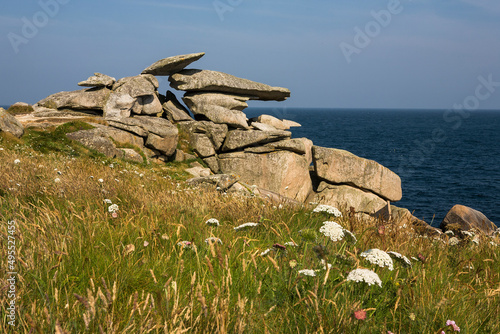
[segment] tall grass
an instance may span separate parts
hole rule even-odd
[[[479,243],[466,239],[454,246],[447,245],[447,239],[421,238],[403,224],[364,219],[345,211],[340,219],[306,209],[270,203],[254,197],[226,194],[204,188],[190,188],[183,182],[187,177],[182,164],[160,165],[135,164],[106,158],[67,143],[78,154],[58,153],[57,147],[46,151],[25,141],[3,136],[0,142],[0,213],[2,245],[6,245],[8,220],[17,222],[17,312],[15,329],[4,316],[0,321],[4,332],[65,333],[385,333],[438,333],[451,330],[445,321],[454,320],[463,333],[500,333],[500,256],[499,240],[481,236]],[[394,251],[413,258],[411,268],[394,263],[394,270],[377,267],[360,257],[360,253],[371,248]],[[358,236],[355,245],[344,240],[333,242],[318,232],[325,220],[334,220]],[[382,287],[347,281],[347,274],[356,267],[373,269],[382,281]],[[7,313],[6,281],[2,277],[0,298],[2,313]],[[7,247],[1,246],[1,278],[7,270]],[[120,206],[115,219],[105,198]],[[238,230],[233,227],[253,221],[259,226]],[[217,218],[221,224],[217,227],[204,224],[210,218]],[[316,277],[298,273],[303,269],[315,269]],[[364,320],[357,319],[353,313],[362,310],[367,313]],[[204,241],[210,237],[219,237],[223,244]],[[191,241],[190,248],[179,245],[180,241]],[[298,246],[280,247],[291,240]],[[321,260],[332,265],[327,270]]]

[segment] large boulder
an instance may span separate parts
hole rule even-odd
[[[173,155],[176,151],[178,140],[178,129],[169,121],[163,118],[143,116],[135,116],[137,117],[109,119],[108,122],[110,126],[134,133],[146,139],[145,146],[163,153],[166,157]]]
[[[275,87],[245,79],[239,78],[225,73],[206,70],[191,69],[189,70],[183,70],[170,76],[169,79],[171,87],[180,90],[187,91],[224,92],[237,95],[252,96],[260,100],[274,100],[281,101],[290,96],[290,92],[287,88]]]
[[[229,151],[243,148],[254,145],[259,145],[275,141],[279,141],[285,139],[291,138],[291,132],[285,131],[270,131],[248,130],[233,130],[228,132],[226,139],[222,147],[222,151]]]
[[[94,76],[89,77],[87,80],[78,83],[79,86],[88,87],[112,87],[116,80],[115,78],[99,73],[94,73]]]
[[[117,148],[105,130],[100,128],[95,128],[88,130],[82,130],[66,134],[67,137],[71,139],[79,142],[83,145],[87,147],[91,148],[107,156],[113,158],[120,158],[124,156],[124,152]]]
[[[137,97],[136,103],[133,105],[132,110],[135,114],[144,115],[157,115],[163,113],[163,107],[156,93],[152,95],[149,95]]]
[[[290,129],[289,123],[286,124],[281,120],[273,116],[267,115],[261,115],[251,120],[260,123],[269,125],[274,127],[279,130],[286,130]]]
[[[103,117],[107,119],[116,118],[130,117],[132,109],[137,100],[128,94],[118,94],[112,93],[103,108]]]
[[[166,98],[166,102],[162,104],[165,112],[165,117],[169,120],[174,123],[186,121],[194,121],[189,114],[189,111],[180,103],[176,97],[171,91],[167,91]]]
[[[221,173],[238,175],[242,181],[252,185],[256,185],[260,188],[267,189],[303,203],[312,189],[312,183],[309,174],[307,160],[303,155],[299,155],[289,151],[277,151],[266,154],[257,154],[242,152],[225,153],[218,156]]]
[[[192,133],[190,136],[190,144],[194,151],[199,157],[204,158],[208,157],[213,156],[216,154],[215,150],[211,141],[206,134],[200,133]]]
[[[135,98],[141,96],[154,95],[156,92],[156,90],[159,86],[158,80],[153,76],[148,74],[146,75],[141,75],[130,77],[125,77],[118,80],[113,86],[113,91],[117,93],[126,93]]]
[[[297,138],[295,139],[291,139],[274,142],[269,143],[264,146],[279,150],[285,150],[293,152],[299,154],[305,155],[309,166],[312,162],[312,152],[313,142],[307,138]]]
[[[142,71],[142,74],[151,74],[157,76],[169,76],[184,69],[187,66],[193,62],[198,60],[205,55],[204,51],[203,53],[196,53],[184,55],[180,55],[166,58],[158,61]]]
[[[102,111],[112,91],[104,87],[99,88],[92,88],[68,92],[60,92],[49,96],[37,103],[37,106],[46,107],[54,109],[90,110]]]
[[[250,99],[250,97],[220,93],[187,93],[182,99],[193,113],[197,119],[204,118],[219,124],[226,124],[238,128],[248,128],[247,117],[242,111],[244,109],[248,106],[246,102]]]
[[[399,201],[402,197],[401,180],[398,175],[387,168],[372,160],[361,158],[345,150],[313,146],[313,160],[317,176],[322,179],[335,184],[350,184],[362,189],[368,190],[390,201]]]
[[[486,234],[492,234],[497,229],[496,225],[492,222],[481,212],[466,206],[460,205],[455,205],[447,214],[441,223],[440,228],[444,230],[461,230],[463,231],[474,230],[474,229],[482,232]]]
[[[24,134],[24,128],[22,124],[12,115],[7,112],[4,108],[0,108],[0,132],[8,132],[15,136],[19,138]]]
[[[321,204],[330,205],[348,210],[352,206],[357,212],[361,212],[369,214],[373,214],[385,207],[387,202],[371,192],[362,190],[357,188],[346,185],[335,185],[325,182],[321,182],[318,187],[312,201]]]

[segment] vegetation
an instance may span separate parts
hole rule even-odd
[[[341,217],[270,203],[255,197],[222,193],[207,188],[189,188],[184,181],[186,164],[146,165],[108,159],[65,138],[64,133],[86,127],[74,122],[47,133],[30,131],[19,141],[3,133],[0,139],[0,238],[1,288],[7,291],[6,268],[13,263],[16,273],[16,327],[11,326],[7,317],[1,316],[1,327],[8,333],[287,333],[430,333],[453,332],[452,319],[463,333],[500,333],[500,240],[482,236],[463,240],[453,246],[447,244],[448,235],[438,239],[419,237],[404,225],[366,219],[346,210]],[[395,261],[393,270],[370,263],[360,253],[373,248],[401,253],[411,260],[410,268]],[[319,231],[326,220],[336,222],[356,236],[357,242],[345,237],[334,241]],[[381,280],[381,286],[347,280],[348,274],[357,267],[373,270]],[[15,238],[15,261],[9,263],[7,249],[8,236]],[[2,292],[0,296],[1,314],[8,314],[9,294]],[[259,224],[235,230],[237,226],[250,222]],[[205,224],[213,217],[221,224]],[[15,234],[8,227],[13,220],[15,224]]]
[[[32,113],[34,110],[32,106],[30,105],[25,105],[27,106],[21,105],[11,105],[7,110],[7,112],[13,115],[17,115],[26,114]]]

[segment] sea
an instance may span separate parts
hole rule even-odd
[[[252,108],[244,109],[249,119],[264,114],[301,123],[301,127],[291,128],[293,138],[305,137],[311,139],[315,145],[346,150],[360,157],[374,160],[398,174],[402,182],[403,198],[393,204],[410,210],[417,217],[437,227],[451,208],[457,203],[480,211],[500,227],[500,110],[480,110],[468,111],[442,110],[382,109],[336,109],[314,108]]]
[[[403,198],[393,204],[410,210],[417,217],[437,227],[455,204],[461,204],[480,211],[500,227],[500,110],[475,110],[470,112],[451,110],[324,109],[304,108],[249,108],[244,111],[249,118],[265,114],[301,123],[301,127],[291,128],[293,138],[305,137],[311,139],[315,145],[346,150],[358,156],[376,161],[399,175],[402,182]]]

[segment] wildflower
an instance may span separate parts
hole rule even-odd
[[[471,237],[471,238],[474,237],[474,233],[473,233],[469,231],[462,231],[462,234],[466,236]]]
[[[412,265],[410,260],[405,256],[399,253],[391,251],[390,251],[388,252],[387,252],[390,256],[398,261],[407,267],[411,267]]]
[[[103,202],[107,204],[112,204],[112,201],[109,199],[104,199]]]
[[[169,240],[169,236],[166,234],[164,234],[160,237],[164,240]]]
[[[193,248],[193,246],[192,242],[188,241],[180,241],[182,242],[178,242],[177,245],[182,247],[184,249],[189,249]]]
[[[454,232],[452,230],[448,230],[444,233],[447,235],[454,236]]]
[[[124,250],[124,255],[127,255],[135,251],[135,246],[132,244],[130,244],[126,246]]]
[[[455,237],[451,237],[448,241],[448,244],[452,246],[458,245],[460,242],[460,240],[459,239]]]
[[[102,179],[98,179],[98,182],[103,183],[105,181]]]
[[[314,270],[310,269],[302,269],[304,270],[299,270],[298,273],[306,276],[310,276],[312,277],[316,276],[316,272]]]
[[[55,178],[54,181],[55,183],[59,183],[62,181],[58,178]]]
[[[382,282],[379,277],[376,273],[368,269],[355,269],[349,273],[346,279],[348,281],[360,282],[364,282],[368,284],[370,286],[376,284],[382,287]]]
[[[381,267],[388,267],[388,269],[392,271],[393,269],[393,262],[390,256],[385,252],[381,250],[377,249],[370,249],[360,254],[361,257],[365,257],[370,263],[377,265]]]
[[[112,214],[112,218],[117,218],[118,217],[118,213],[116,212],[112,212],[111,216]]]
[[[366,311],[362,309],[360,310],[358,310],[354,312],[354,317],[358,320],[365,320],[366,318]]]
[[[217,219],[213,218],[210,219],[205,222],[205,224],[209,225],[220,226],[219,221]]]
[[[452,326],[453,330],[459,332],[460,332],[460,328],[456,325],[455,321],[451,320],[447,320],[446,325],[447,326]]]
[[[144,241],[144,244],[143,242],[144,247],[146,247],[150,244],[149,243],[148,241]]]
[[[323,264],[323,269],[325,270],[333,268],[331,267],[333,266],[329,263],[327,263],[323,258],[321,261],[322,266]]]
[[[342,226],[335,222],[331,221],[327,221],[323,223],[323,226],[318,231],[328,237],[333,241],[341,241],[344,236],[344,229]]]
[[[292,268],[292,269],[296,267],[298,263],[297,262],[296,260],[290,260],[289,263],[290,268]]]
[[[119,206],[117,204],[113,204],[108,207],[108,212],[112,213],[118,211],[119,211]]]
[[[212,244],[211,243],[215,244],[216,243],[223,244],[221,240],[222,239],[220,239],[216,237],[210,237],[206,239],[205,238],[205,242],[208,244]]]
[[[234,227],[235,232],[236,231],[247,228],[248,227],[255,227],[259,225],[258,223],[249,222],[249,223],[242,224],[236,227]]]
[[[114,168],[114,166],[115,165],[111,164],[110,163],[109,168]]]
[[[311,212],[316,213],[324,212],[335,217],[342,217],[342,213],[336,208],[332,206],[328,205],[324,205],[323,204],[319,205]]]
[[[14,164],[19,164],[21,161],[19,159],[15,159],[14,162]]]
[[[478,235],[477,235],[473,237],[472,242],[476,244],[477,245],[479,245],[480,241],[480,239]]]
[[[289,246],[296,247],[298,246],[295,242],[291,241],[289,242],[284,243],[284,246]]]
[[[265,250],[266,251],[261,252],[260,256],[265,256],[271,252],[271,249],[269,248]]]

